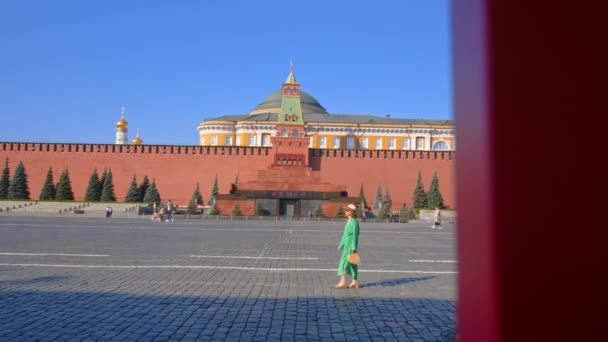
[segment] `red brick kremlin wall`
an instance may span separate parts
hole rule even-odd
[[[187,205],[198,181],[202,195],[206,203],[216,174],[220,193],[227,194],[236,176],[243,182],[257,179],[258,170],[265,169],[273,163],[270,147],[224,147],[157,145],[70,144],[50,143],[20,143],[0,142],[0,169],[8,156],[11,178],[19,161],[24,162],[31,199],[37,200],[50,166],[53,170],[55,184],[64,169],[68,169],[74,195],[77,200],[83,199],[92,171],[96,167],[100,177],[105,167],[112,170],[115,195],[118,201],[124,200],[133,176],[137,175],[137,184],[141,183],[144,175],[156,180],[156,184],[163,201],[170,199],[177,205]],[[364,187],[366,199],[373,203],[378,183],[382,186],[383,196],[388,186],[394,210],[398,210],[403,202],[411,203],[413,191],[419,170],[421,169],[425,190],[428,190],[434,171],[438,172],[440,189],[446,205],[455,209],[454,152],[396,151],[311,150],[311,164],[313,171],[320,171],[322,182],[346,185],[349,196],[357,197],[362,183]]]

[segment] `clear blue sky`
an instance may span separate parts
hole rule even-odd
[[[293,56],[295,75],[303,90],[314,96],[330,113],[385,115],[404,118],[453,119],[449,0],[323,1],[214,1],[158,1],[2,0],[0,7],[0,141],[114,143],[116,122],[124,104],[131,140],[139,127],[145,144],[198,144],[197,124],[202,120],[229,114],[245,114],[282,85],[288,75],[290,60]]]

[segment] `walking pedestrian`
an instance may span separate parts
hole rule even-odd
[[[106,218],[111,218],[112,214],[112,206],[111,208],[108,204],[106,207]]]
[[[440,210],[438,206],[435,207],[434,218],[434,223],[432,227],[432,229],[438,228],[436,229],[442,229],[441,224],[441,214]]]
[[[168,200],[166,204],[167,220],[166,220],[167,222],[171,221],[172,222],[174,221],[173,214],[172,215],[174,205],[173,204],[171,200]]]
[[[339,288],[359,288],[360,284],[358,278],[358,267],[356,263],[352,263],[348,260],[350,256],[357,253],[359,232],[359,223],[356,218],[356,206],[353,204],[349,204],[348,206],[344,207],[345,215],[348,219],[345,225],[343,235],[338,246],[338,251],[342,252],[338,265],[337,274],[340,278],[339,283],[334,287]],[[352,282],[347,285],[346,278],[347,273],[352,278]]]

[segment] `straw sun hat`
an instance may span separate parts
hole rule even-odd
[[[356,212],[357,208],[356,205],[352,204],[350,204],[345,207],[342,208],[345,210],[349,210],[355,212]]]

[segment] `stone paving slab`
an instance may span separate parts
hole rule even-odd
[[[0,341],[315,341],[359,340],[364,341],[451,341],[455,339],[456,263],[426,262],[420,263],[414,260],[441,261],[454,260],[455,228],[433,231],[425,225],[362,224],[360,248],[364,262],[361,266],[360,277],[364,287],[360,289],[335,289],[337,255],[336,246],[344,223],[310,222],[275,223],[229,222],[195,222],[177,221],[171,224],[160,224],[142,220],[1,218],[0,226]]]

